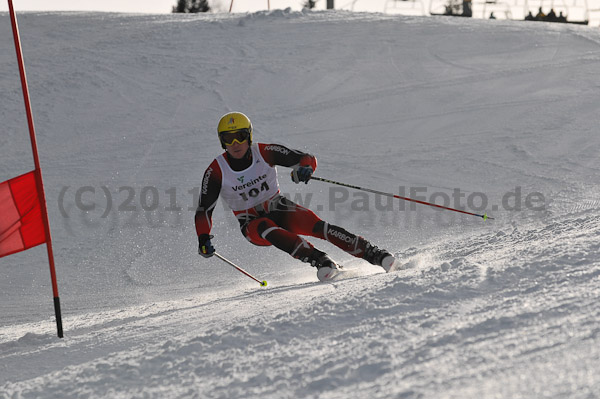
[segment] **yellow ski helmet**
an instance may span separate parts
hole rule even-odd
[[[217,129],[219,138],[223,149],[226,149],[226,144],[223,140],[222,135],[224,133],[234,133],[239,132],[248,134],[249,145],[252,143],[252,124],[249,118],[244,114],[240,112],[231,112],[222,116],[219,121]]]

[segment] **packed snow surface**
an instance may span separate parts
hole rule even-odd
[[[53,235],[66,338],[57,339],[45,246],[0,259],[0,398],[600,398],[600,133],[600,32],[587,27],[558,24],[354,13],[277,11],[232,15],[136,15],[89,13],[23,13],[19,19]],[[396,254],[402,269],[388,274],[314,238],[312,242],[355,273],[354,277],[332,283],[318,283],[315,270],[274,248],[254,247],[243,238],[233,217],[220,202],[213,219],[216,250],[268,284],[264,288],[219,260],[199,258],[193,220],[195,202],[204,170],[221,149],[214,130],[221,115],[235,109],[252,117],[255,142],[279,143],[315,154],[319,161],[316,176],[495,216],[489,220],[406,203],[314,181],[294,186],[285,168],[279,168],[281,192],[313,209],[324,219],[363,236]],[[0,14],[0,182],[33,169],[15,54],[7,12]]]

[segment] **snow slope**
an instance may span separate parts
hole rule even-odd
[[[56,339],[49,278],[43,246],[0,260],[0,398],[110,397],[201,398],[263,397],[270,398],[489,398],[548,397],[595,398],[600,396],[600,251],[598,129],[600,34],[586,27],[468,19],[409,17],[343,12],[296,12],[280,10],[242,15],[136,15],[89,13],[24,13],[19,18],[48,199],[66,338]],[[383,191],[415,195],[452,206],[458,189],[460,204],[497,217],[493,222],[399,203],[335,188],[316,181],[296,187],[281,168],[281,191],[315,209],[319,215],[396,252],[404,268],[388,275],[318,240],[311,241],[347,266],[359,269],[359,276],[330,284],[317,283],[315,270],[272,248],[254,248],[243,239],[232,216],[220,204],[213,218],[216,249],[269,284],[265,289],[219,261],[199,259],[193,223],[194,194],[206,166],[220,150],[214,129],[220,115],[235,109],[252,117],[257,142],[277,142],[316,154],[320,162],[316,175]],[[0,119],[0,182],[33,169],[8,15],[0,13]]]

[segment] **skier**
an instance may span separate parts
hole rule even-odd
[[[326,240],[352,255],[384,268],[388,273],[396,260],[388,251],[378,248],[363,238],[322,220],[316,214],[280,195],[275,165],[292,168],[291,176],[294,183],[308,182],[317,166],[317,161],[314,156],[276,144],[252,143],[252,123],[247,116],[239,112],[224,114],[217,125],[218,137],[225,152],[214,159],[204,174],[198,208],[195,215],[195,225],[199,243],[199,254],[206,258],[211,257],[216,252],[211,240],[212,214],[220,194],[239,221],[242,234],[254,245],[263,246],[273,245],[294,257],[317,268],[317,277],[322,281],[332,278],[340,272],[340,267],[325,253],[316,248],[301,236],[306,235]]]

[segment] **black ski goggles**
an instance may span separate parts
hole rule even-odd
[[[232,146],[236,141],[238,144],[242,144],[250,138],[250,131],[247,129],[240,129],[240,130],[228,132],[223,132],[219,134],[220,139],[223,144],[227,146]]]

